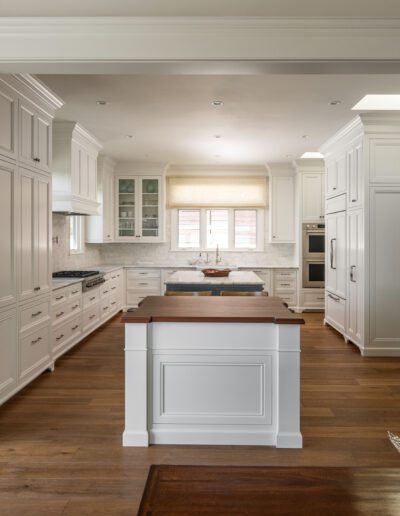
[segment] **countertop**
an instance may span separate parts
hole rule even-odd
[[[192,296],[150,296],[145,299],[137,310],[124,314],[123,323],[177,322],[226,323],[264,323],[287,324],[304,324],[304,320],[300,316],[289,311],[283,304],[282,300],[277,297],[254,297],[250,296],[246,297]]]
[[[52,289],[53,291],[58,289],[72,285],[73,284],[80,283],[86,278],[52,278]],[[112,265],[95,265],[88,267],[83,267],[75,269],[83,271],[88,270],[94,270],[106,274],[119,269],[123,268],[124,266],[116,264]]]
[[[249,271],[231,271],[228,277],[207,277],[200,271],[179,271],[172,274],[165,282],[167,284],[188,284],[211,285],[263,285],[264,281],[253,272]]]

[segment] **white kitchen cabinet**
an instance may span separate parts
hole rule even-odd
[[[270,221],[270,234],[269,239],[270,243],[295,243],[295,178],[292,176],[281,176],[279,175],[270,177],[270,201],[269,205]]]
[[[99,215],[91,216],[87,217],[86,224],[86,242],[91,243],[99,243],[112,242],[114,238],[114,162],[108,157],[101,157],[98,161],[97,184],[97,201],[99,204]]]
[[[162,288],[161,287],[161,273],[160,269],[135,269],[127,269],[126,274],[126,303],[128,307],[135,307],[146,297],[151,295],[156,296],[161,295]]]
[[[16,244],[17,236],[17,210],[16,206],[17,198],[17,169],[16,165],[0,160],[0,221],[1,219],[0,234],[0,308],[7,306],[17,301],[17,248]]]
[[[302,222],[322,222],[325,216],[325,196],[324,175],[321,173],[302,173]]]
[[[348,183],[348,197],[347,195],[348,208],[355,208],[363,205],[363,180],[364,182],[362,166],[362,143],[353,146],[347,153]]]
[[[329,292],[346,300],[347,273],[346,264],[347,245],[346,236],[346,212],[342,211],[326,215],[326,246],[325,289]]]
[[[17,319],[17,309],[12,309],[4,312],[0,312],[0,389],[0,405],[17,386],[18,378],[18,342]]]
[[[163,181],[161,176],[116,176],[115,187],[115,218],[116,222],[115,237],[116,241],[157,243],[162,241],[163,237],[163,212],[164,208],[163,203]]]
[[[25,168],[20,168],[20,197],[19,202],[21,227],[20,232],[20,246],[21,250],[19,262],[19,297],[22,301],[51,291],[51,272],[52,268],[51,259],[51,177],[44,174],[40,174]]]
[[[326,167],[326,196],[329,197],[339,195],[345,193],[347,188],[347,182],[346,161],[347,159],[346,152],[342,152],[342,153],[336,156],[332,159],[327,160]]]
[[[97,161],[98,153],[102,146],[98,140],[79,124],[75,122],[68,122],[56,121],[53,126],[53,211],[58,212],[94,215],[98,214],[99,203],[97,199]]]
[[[14,90],[10,89],[0,78],[0,156],[13,159],[13,160],[17,159],[18,149],[17,150],[18,111],[18,97]]]
[[[363,336],[363,269],[364,271],[363,260],[364,241],[363,234],[363,209],[349,211],[347,217],[348,275],[347,312],[347,334],[349,339],[356,344],[361,344]]]
[[[19,159],[24,163],[44,171],[50,171],[52,143],[52,119],[45,113],[36,108],[33,104],[28,101],[19,99]]]

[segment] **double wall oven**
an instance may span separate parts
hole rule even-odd
[[[303,241],[303,253],[302,257],[303,277],[303,288],[324,288],[325,284],[325,224],[321,223],[303,223],[302,229]]]

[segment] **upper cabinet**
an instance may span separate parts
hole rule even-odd
[[[331,197],[345,193],[347,188],[346,171],[346,163],[347,159],[346,152],[343,153],[327,161],[326,166],[326,196]]]
[[[8,158],[17,159],[18,150],[17,147],[18,110],[18,99],[17,94],[0,79],[0,156]]]
[[[295,177],[292,175],[282,175],[284,174],[274,175],[270,174],[269,202],[270,228],[269,239],[270,243],[294,243],[296,238],[295,231]]]
[[[163,238],[163,176],[131,176],[127,175],[121,176],[117,175],[115,182],[115,219],[116,223],[115,232],[115,238],[118,241],[137,242],[161,242]]]
[[[45,113],[38,109],[31,103],[25,100],[19,100],[19,159],[24,163],[44,171],[50,171],[52,132],[51,133],[52,122],[51,118]]]
[[[313,173],[307,172],[302,175],[302,222],[320,222],[324,220],[325,214],[325,198],[324,175],[323,173]]]
[[[98,153],[101,148],[101,143],[77,122],[54,122],[53,127],[53,211],[58,212],[94,215],[98,214],[99,203],[97,197],[97,161]]]
[[[362,141],[353,146],[347,153],[348,188],[348,193],[347,200],[349,208],[362,206],[363,202],[363,191],[364,185],[362,157]]]
[[[97,182],[97,200],[99,204],[99,215],[91,216],[87,217],[86,224],[86,241],[89,243],[101,243],[112,242],[114,238],[114,163],[109,157],[101,157],[98,159]]]

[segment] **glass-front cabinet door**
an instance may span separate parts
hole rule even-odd
[[[162,226],[162,186],[161,177],[153,176],[118,176],[116,179],[116,217],[117,225],[116,230],[117,240],[131,242],[160,242],[162,238],[161,230]]]
[[[131,177],[117,177],[116,194],[116,206],[117,204],[116,217],[117,224],[116,233],[118,239],[128,239],[136,237],[138,228],[137,223],[137,178]]]
[[[160,235],[160,183],[159,178],[148,178],[141,177],[141,230],[142,238],[147,241],[149,240],[158,239]]]

